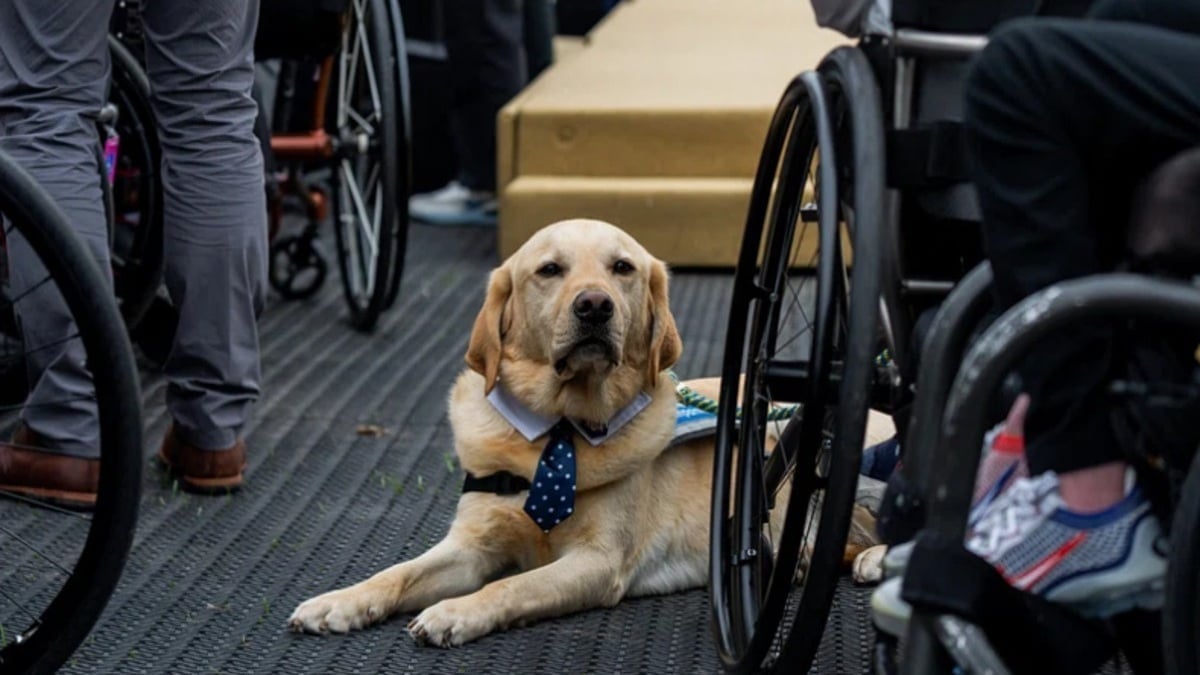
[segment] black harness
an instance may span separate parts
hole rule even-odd
[[[462,493],[471,492],[485,492],[507,496],[530,490],[531,485],[528,480],[506,471],[501,471],[482,477],[477,477],[470,473],[466,473],[462,489]]]

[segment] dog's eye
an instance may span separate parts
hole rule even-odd
[[[562,273],[562,268],[557,263],[551,262],[547,262],[537,269],[537,275],[547,278],[555,277]]]
[[[632,273],[635,268],[630,262],[622,259],[615,262],[613,266],[613,272],[620,275],[626,275]]]

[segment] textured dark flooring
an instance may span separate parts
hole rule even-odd
[[[373,335],[360,334],[347,327],[336,275],[312,302],[273,302],[261,324],[265,392],[248,435],[250,451],[247,486],[234,496],[196,497],[177,491],[150,459],[167,422],[161,377],[147,372],[143,380],[146,418],[146,468],[137,537],[123,579],[98,625],[66,667],[68,673],[695,673],[719,671],[709,629],[706,594],[701,590],[622,602],[615,608],[590,611],[496,634],[455,650],[416,647],[405,631],[406,616],[349,636],[319,637],[288,633],[284,621],[298,602],[317,593],[360,580],[386,566],[418,554],[441,537],[451,519],[462,476],[453,459],[444,403],[453,378],[460,369],[472,320],[482,300],[487,271],[497,262],[491,231],[413,228],[401,297]],[[718,373],[731,284],[728,274],[676,273],[671,300],[687,348],[677,370],[686,377]],[[871,637],[866,616],[867,592],[846,585],[839,592],[814,671],[824,673],[867,673]],[[387,433],[377,438],[356,433],[362,424],[380,425]]]
[[[179,492],[150,459],[167,423],[161,376],[145,371],[143,382],[146,420],[146,465],[138,533],[123,579],[96,628],[63,670],[70,673],[351,673],[716,672],[718,666],[709,631],[706,594],[701,590],[628,602],[490,636],[455,650],[416,647],[404,630],[405,616],[349,636],[321,637],[290,634],[283,625],[296,604],[307,597],[363,578],[390,564],[418,554],[441,537],[451,519],[462,476],[453,459],[444,403],[453,378],[462,367],[467,337],[482,298],[487,273],[497,260],[491,231],[413,227],[401,297],[373,335],[361,335],[347,326],[336,274],[314,300],[302,302],[273,301],[261,322],[265,392],[247,434],[250,452],[246,487],[233,496],[201,497]],[[728,274],[679,273],[672,288],[672,304],[687,347],[678,371],[685,377],[717,373],[731,285]],[[862,621],[863,593],[842,593],[817,668],[824,673],[862,672],[866,666],[867,644]],[[376,438],[356,433],[363,423],[383,427],[387,434]]]

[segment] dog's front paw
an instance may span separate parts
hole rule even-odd
[[[349,587],[320,595],[301,603],[294,611],[288,621],[289,627],[294,631],[318,634],[332,633],[344,633],[362,628],[384,618],[385,612],[374,600],[373,594],[355,587]]]
[[[876,545],[864,550],[857,555],[853,563],[852,572],[853,580],[860,584],[874,584],[880,582],[883,576],[883,563],[887,550],[887,545]]]
[[[491,629],[485,612],[481,611],[479,607],[461,599],[449,599],[438,603],[424,610],[408,624],[408,629],[411,636],[418,644],[445,647],[458,646],[487,634]]]

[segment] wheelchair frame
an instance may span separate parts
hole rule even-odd
[[[835,49],[817,68],[818,75],[805,74],[793,81],[777,108],[758,169],[741,250],[726,343],[712,497],[710,582],[714,631],[723,664],[731,673],[776,666],[806,668],[814,657],[831,600],[847,534],[869,397],[883,385],[894,399],[904,395],[913,314],[904,299],[945,295],[955,282],[908,277],[901,263],[899,230],[902,202],[897,190],[885,188],[885,162],[874,149],[884,144],[884,116],[877,74],[858,48]],[[797,167],[791,149],[777,169],[783,147],[803,141],[802,134],[816,135],[821,171],[840,177],[840,146],[834,136],[835,110],[848,114],[853,173],[845,215],[854,239],[853,282],[844,297],[830,299],[828,288],[844,258],[834,223],[827,223],[842,182],[838,180],[831,196],[828,178],[817,186],[821,203],[815,210],[821,233],[815,346],[807,364],[769,361],[764,365],[742,360],[747,318],[752,318],[751,344],[774,344],[772,322],[779,322],[780,269],[769,254],[762,272],[755,277],[765,218],[770,224],[765,247],[776,247],[777,230],[783,229],[783,246],[791,247],[795,218],[813,221],[813,207],[796,208],[787,202],[801,198],[791,177]],[[757,400],[765,390],[783,392],[817,410],[836,400],[837,419],[828,474],[796,490],[798,466],[820,455],[805,449],[819,442],[822,429],[800,414],[784,430],[773,454],[761,461],[753,451],[738,456],[734,491],[733,447],[766,447],[749,439],[751,423],[734,420],[740,373],[747,373],[741,400]],[[917,55],[965,59],[983,47],[985,39],[901,29],[888,47],[899,56],[890,114],[893,129],[908,129],[913,117]],[[785,575],[773,570],[793,567],[800,539],[785,525],[808,512],[808,499],[823,481],[826,495],[793,626],[775,629],[782,619]],[[761,528],[778,486],[790,477],[792,487],[777,560],[756,563],[770,557],[758,539]],[[848,312],[851,322],[843,341],[848,345],[839,371],[821,324],[828,312]],[[871,362],[870,342],[880,326],[893,358],[880,368]],[[772,660],[762,631],[787,630],[777,656]],[[808,128],[786,126],[793,112],[816,117]],[[771,209],[767,207],[775,177],[779,180]],[[748,317],[750,303],[766,304]],[[862,369],[875,369],[874,382]]]
[[[397,0],[348,0],[339,48],[321,58],[311,107],[309,128],[299,131],[276,131],[271,134],[270,147],[276,159],[285,165],[284,190],[302,202],[308,223],[300,233],[276,238],[271,245],[271,285],[287,299],[310,297],[319,288],[327,273],[327,264],[313,243],[329,209],[325,194],[302,174],[307,165],[328,163],[331,169],[330,185],[335,211],[333,225],[336,232],[343,290],[353,326],[366,332],[374,328],[380,314],[395,303],[401,282],[407,239],[411,136],[407,60],[402,17]],[[377,110],[364,115],[354,110],[355,86],[360,54],[370,102]],[[271,209],[270,232],[278,233],[283,213],[280,208]],[[372,169],[367,163],[373,155],[379,166],[375,171],[375,201],[369,204]],[[336,83],[333,120],[327,119],[330,93]],[[280,103],[290,112],[291,100],[285,96]],[[294,70],[295,59],[285,58]],[[379,27],[380,16],[388,25]]]
[[[961,371],[958,366],[972,332],[981,325],[990,306],[990,268],[984,263],[954,279],[925,277],[908,269],[900,228],[905,219],[903,187],[887,182],[886,211],[879,225],[866,224],[857,212],[855,227],[878,228],[881,239],[872,243],[883,252],[877,271],[856,251],[854,282],[877,273],[884,277],[878,298],[879,324],[891,357],[879,367],[875,384],[915,408],[904,436],[905,466],[898,488],[890,487],[877,523],[886,542],[895,543],[912,539],[922,527],[940,537],[962,538],[978,454],[976,446],[983,433],[983,403],[1012,359],[996,351],[1013,343],[986,337],[988,350],[978,345]],[[710,584],[714,634],[725,669],[733,673],[781,665],[808,667],[818,641],[792,633],[774,637],[780,660],[773,661],[754,643],[756,624],[735,625],[739,611],[774,628],[779,618],[769,614],[780,602],[770,594],[790,592],[763,585],[764,573],[740,568],[771,569],[769,555],[766,564],[759,563],[761,543],[754,532],[768,516],[740,513],[774,506],[756,502],[757,495],[774,493],[776,484],[797,471],[778,465],[807,460],[801,419],[797,416],[780,435],[775,453],[763,461],[746,458],[764,445],[746,445],[746,433],[730,413],[719,419],[712,505]],[[763,241],[762,219],[767,218],[775,229],[781,216],[820,221],[829,208],[807,204],[798,210],[787,204],[787,158],[781,174],[774,166],[779,160],[779,118],[787,106],[805,106],[788,98],[803,78],[792,83],[777,109],[758,170],[739,262],[727,338],[721,395],[723,411],[757,393],[749,383],[739,389],[738,376],[752,377],[738,366],[751,365],[752,354],[742,360],[742,350],[758,343],[746,343],[746,321],[753,320],[750,336],[771,332],[778,315],[738,307],[770,296],[774,287],[769,283],[747,285],[741,278],[769,279],[779,271],[747,272],[760,264],[759,245],[774,246],[773,234]],[[1187,296],[1188,287],[1163,281],[1109,276],[1055,287],[1056,300],[1043,293],[1021,307],[1026,311],[1037,307],[1039,320],[1055,327],[1082,317],[1110,316],[1131,308],[1137,316],[1151,316],[1162,310],[1178,310],[1181,322],[1200,328],[1200,298]],[[955,61],[969,60],[987,45],[986,36],[899,27],[890,37],[877,39],[894,66],[894,78],[877,86],[887,89],[889,134],[916,127],[918,73],[924,57]],[[1005,666],[980,629],[962,618],[925,608],[911,624],[904,672],[930,672],[950,652],[962,667],[1002,672]],[[771,389],[770,376],[773,366],[776,380],[789,379],[786,389],[807,404],[822,406],[840,396],[847,383],[834,363],[773,363],[760,355],[764,391]],[[940,304],[923,349],[921,384],[914,397],[912,335],[918,309]],[[855,112],[872,106],[843,91],[832,91],[811,101],[816,117]],[[822,163],[841,158],[830,137],[846,132],[835,122],[834,134],[823,133],[819,123],[812,130]],[[1200,523],[1200,465],[1194,463],[1185,496],[1192,495],[1188,522]],[[1200,581],[1174,562],[1173,583],[1195,589]],[[820,315],[829,305],[818,288],[814,360],[821,347]],[[1047,13],[1078,14],[1089,2],[1067,1]],[[840,547],[845,533],[818,529],[816,550],[824,538]],[[882,639],[875,663],[887,673],[888,645]],[[813,612],[827,611],[830,594],[814,596]],[[1190,637],[1175,635],[1174,646],[1180,654],[1188,649]],[[771,211],[765,208],[776,176],[780,182]],[[776,562],[791,563],[795,552],[781,550]],[[836,444],[836,451],[852,453],[856,465],[859,449]],[[816,277],[830,279],[823,256]],[[734,447],[751,448],[737,457],[736,478],[733,464]],[[786,546],[799,539],[787,535],[786,524],[780,540]],[[1044,332],[1035,325],[1026,329],[1032,340]],[[864,188],[854,180],[855,201]],[[830,200],[818,184],[819,202]],[[829,528],[834,521],[823,517],[820,528]],[[795,612],[805,612],[805,594]],[[1200,620],[1200,609],[1195,609],[1191,625]],[[859,139],[851,138],[856,153],[861,150]],[[828,493],[824,508],[828,510],[834,493]],[[841,261],[840,243],[837,252],[828,258]],[[1016,331],[1016,327],[1003,324],[998,330]],[[822,227],[822,256],[827,237]],[[1200,651],[1188,663],[1200,663]],[[788,504],[789,520],[796,509]],[[741,591],[729,590],[741,582]],[[987,380],[979,373],[987,367]],[[858,48],[867,48],[869,37]],[[834,457],[839,466],[846,459]]]
[[[915,465],[908,468],[924,481],[916,492],[927,496],[927,520],[921,537],[945,541],[963,541],[975,474],[981,457],[976,449],[987,422],[985,414],[990,398],[1024,353],[1045,336],[1078,322],[1101,319],[1152,319],[1200,331],[1200,297],[1194,285],[1123,273],[1103,274],[1053,285],[1015,305],[988,328],[965,356],[960,367],[945,367],[926,375],[910,437]],[[935,606],[915,603],[908,629],[902,673],[933,673],[948,654],[959,666],[1000,673],[1009,669],[990,644],[984,632],[965,619]],[[976,324],[991,271],[982,266],[943,309],[930,340],[931,355],[939,362],[957,364],[967,335]],[[1197,586],[1194,547],[1189,547],[1191,560],[1179,559],[1180,544],[1194,540],[1195,533],[1186,530],[1200,518],[1200,503],[1194,486],[1200,483],[1200,463],[1193,461],[1188,478],[1191,499],[1183,502],[1188,512],[1178,518],[1172,532],[1173,552],[1169,560],[1168,584]],[[1168,611],[1163,618],[1168,672],[1191,672],[1198,660],[1192,636],[1180,634]],[[1165,592],[1169,603],[1190,601],[1170,588]],[[944,412],[938,425],[939,402],[944,402]],[[908,570],[921,569],[915,561]],[[938,472],[926,468],[936,464]]]
[[[332,53],[307,57],[320,60],[318,81],[311,104],[311,125],[303,131],[274,133],[263,153],[271,152],[286,165],[286,192],[298,198],[306,214],[306,227],[299,233],[276,237],[282,220],[282,203],[268,203],[268,231],[272,243],[268,280],[285,299],[305,298],[316,292],[326,277],[328,264],[314,242],[319,226],[327,216],[330,196],[338,213],[334,219],[344,294],[352,326],[367,332],[374,327],[381,313],[394,305],[399,291],[407,242],[411,136],[408,75],[403,22],[397,0],[346,0],[339,45]],[[143,316],[157,293],[162,271],[161,184],[156,172],[144,168],[142,173],[154,186],[140,192],[148,201],[150,231],[135,231],[121,296],[131,298],[131,327]],[[333,85],[338,82],[340,77],[368,73],[367,91],[378,121],[355,110],[356,84],[338,88],[334,119],[327,117]],[[112,26],[118,38],[135,45],[141,41],[140,2],[125,3],[115,11]],[[109,37],[116,52],[129,58],[114,59],[114,76],[136,84],[146,81],[139,62],[120,49],[117,38]],[[334,166],[327,192],[305,176],[305,172],[319,163]],[[143,114],[141,145],[157,152],[157,140],[152,119]],[[361,55],[376,62],[370,67],[346,62]],[[147,334],[168,331],[166,326],[147,326]],[[279,57],[294,62],[302,57],[290,53]],[[371,184],[380,196],[370,199]],[[385,70],[375,79],[371,68]],[[148,113],[148,101],[137,102]]]

